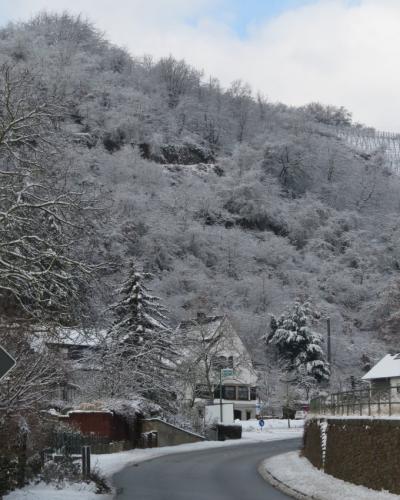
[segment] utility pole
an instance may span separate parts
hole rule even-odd
[[[286,380],[286,407],[288,423],[288,428],[290,428],[290,423],[289,406],[289,381],[287,377]]]
[[[220,369],[220,421],[222,425],[223,423],[223,412],[222,395],[222,369]]]
[[[331,365],[331,321],[329,317],[327,319],[327,356],[329,365]]]

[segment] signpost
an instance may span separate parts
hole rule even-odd
[[[16,362],[12,356],[4,349],[0,346],[0,380],[15,366]]]
[[[261,418],[258,422],[261,429],[260,428],[261,432],[265,424],[265,421],[262,419]]]

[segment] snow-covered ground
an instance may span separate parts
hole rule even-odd
[[[58,489],[53,485],[48,485],[44,483],[39,483],[39,484],[26,487],[20,490],[17,490],[4,497],[4,500],[111,500],[113,495],[106,495],[96,494],[94,484],[76,483],[66,485],[63,489]]]
[[[291,488],[308,496],[315,498],[326,500],[366,500],[398,500],[400,496],[384,492],[380,492],[346,482],[335,478],[323,472],[312,466],[310,462],[304,457],[300,457],[298,452],[291,452],[272,457],[264,462],[263,466],[272,476]]]
[[[300,429],[304,428],[304,420],[289,420],[289,424],[287,419],[264,419],[264,426],[261,432],[264,432],[268,430],[287,429]],[[243,432],[249,432],[260,431],[259,421],[255,419],[251,420],[243,421],[236,421],[242,425]]]
[[[114,474],[128,465],[141,462],[166,455],[222,447],[233,446],[292,438],[302,437],[302,429],[293,429],[276,429],[253,432],[243,432],[243,438],[240,440],[229,440],[221,442],[215,441],[211,441],[158,448],[146,449],[137,449],[119,453],[100,455],[93,455],[93,463],[105,476],[110,477]]]
[[[228,440],[223,442],[211,441],[167,447],[147,449],[136,449],[118,453],[97,455],[92,455],[92,466],[109,479],[117,472],[130,465],[166,455],[215,448],[248,444],[292,438],[301,437],[303,429],[299,427],[287,428],[287,421],[267,421],[263,431],[256,427],[257,420],[242,422],[243,430],[243,436],[241,440]],[[40,484],[29,486],[5,496],[3,500],[106,500],[111,500],[112,495],[99,495],[95,494],[93,485],[79,484],[68,485],[63,489],[58,489],[53,485]],[[267,422],[271,423],[268,427]]]

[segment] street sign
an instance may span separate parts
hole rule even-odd
[[[226,378],[231,377],[234,375],[234,370],[229,368],[223,368],[225,369],[221,369],[221,374],[222,378]]]
[[[15,366],[16,362],[11,355],[0,346],[0,380]]]
[[[260,427],[263,428],[265,424],[264,420],[262,419],[261,418],[258,422]]]

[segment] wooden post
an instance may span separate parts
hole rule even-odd
[[[389,416],[393,415],[392,414],[391,399],[391,392],[392,388],[393,387],[389,386]]]
[[[378,415],[380,415],[380,392],[378,389]]]
[[[368,415],[371,416],[371,388],[369,388],[368,393]]]
[[[84,479],[88,479],[90,477],[91,469],[91,450],[90,446],[83,446],[82,449],[82,475]]]

